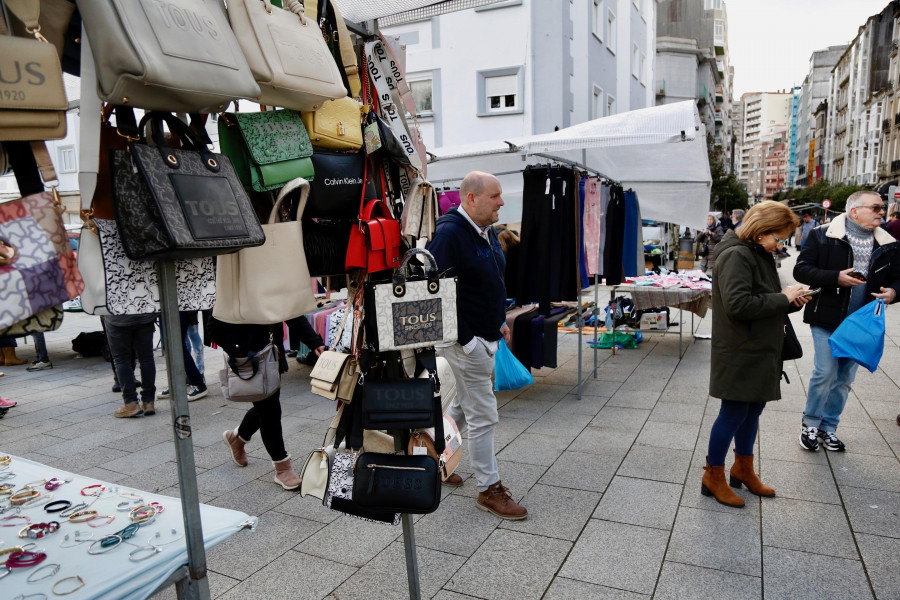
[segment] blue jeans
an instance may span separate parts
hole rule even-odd
[[[802,421],[804,426],[815,427],[823,431],[835,432],[846,403],[859,364],[848,358],[834,359],[828,341],[832,331],[818,326],[811,326],[814,345],[814,370],[808,386],[808,398]]]
[[[196,366],[200,373],[203,374],[205,370],[204,365],[204,347],[202,339],[199,332],[199,326],[195,324],[188,327],[185,336]]]

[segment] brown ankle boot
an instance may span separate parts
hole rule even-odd
[[[244,447],[246,442],[237,436],[237,429],[223,432],[222,438],[231,451],[233,462],[240,467],[246,467],[248,464],[248,458]]]
[[[502,519],[509,520],[522,520],[527,518],[527,509],[513,501],[510,491],[499,481],[492,485],[485,491],[478,494],[477,501],[477,505],[479,509],[489,512]]]
[[[276,471],[275,478],[275,482],[279,484],[286,490],[297,490],[301,485],[301,479],[294,471],[292,467],[290,457],[288,457],[281,461],[272,461]]]
[[[749,491],[757,496],[772,497],[776,495],[775,491],[772,487],[764,485],[755,472],[753,461],[753,455],[745,456],[740,455],[735,451],[735,461],[730,472],[730,485],[736,488],[740,488],[742,484],[746,486]]]
[[[707,462],[704,468],[704,474],[702,478],[701,493],[705,496],[714,496],[717,501],[724,505],[740,508],[744,507],[745,501],[729,487],[725,479],[724,470],[724,465],[720,466],[710,466],[707,457]]]
[[[27,363],[27,360],[18,358],[16,355],[15,348],[11,347],[4,347],[2,349],[5,365],[9,366],[13,366],[20,365]]]

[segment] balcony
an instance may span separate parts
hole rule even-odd
[[[833,159],[834,162],[843,161],[845,155],[843,151],[839,151],[834,154]]]
[[[895,115],[894,122],[894,126],[896,127],[900,126],[900,113],[898,113]]]
[[[900,160],[895,160],[891,162],[890,173],[891,176],[895,175],[900,174]]]
[[[881,128],[884,133],[888,133],[889,132],[891,127],[891,123],[889,119],[886,119],[882,121],[882,126]]]
[[[883,162],[878,164],[878,170],[877,168],[878,177],[886,178],[891,176],[891,173],[889,169],[889,163]]]
[[[716,125],[721,125],[723,122],[723,111],[719,110],[715,110],[714,115],[715,113],[715,121]]]
[[[896,56],[896,55],[898,51],[898,41],[893,41],[891,44],[889,54],[891,57]]]

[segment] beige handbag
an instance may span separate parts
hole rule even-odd
[[[314,112],[302,112],[301,117],[314,146],[336,150],[359,150],[363,145],[362,126],[363,105],[353,98],[344,97],[339,99],[326,101],[322,107]]]
[[[295,0],[285,0],[283,9],[272,5],[271,0],[229,0],[228,5],[228,18],[253,74],[262,91],[257,101],[261,104],[305,111],[317,111],[326,100],[345,97],[348,92],[344,87],[338,67],[314,20],[303,14],[303,4]]]
[[[291,181],[283,187],[270,214],[268,223],[262,226],[266,241],[262,246],[244,248],[235,253],[218,256],[216,275],[217,298],[213,313],[215,318],[228,323],[275,324],[295,318],[312,311],[317,306],[304,253],[301,219],[309,195],[309,183],[301,177]],[[301,193],[296,221],[277,222],[282,201],[298,188]]]
[[[0,14],[0,73],[5,74],[0,80],[0,141],[24,141],[61,139],[66,136],[66,113],[68,102],[65,93],[60,63],[56,48],[42,37],[38,31],[33,31],[37,39],[20,38],[6,35],[6,26]]]
[[[348,404],[352,401],[353,394],[359,375],[359,367],[356,357],[350,354],[329,351],[325,351],[318,358],[310,376],[312,392],[330,400],[340,400]]]
[[[90,40],[98,79],[98,95],[104,100],[119,105],[171,112],[219,112],[235,98],[257,99],[261,92],[229,25],[219,0],[76,0]]]
[[[410,236],[415,240],[425,238],[430,241],[434,233],[438,216],[440,211],[437,194],[433,184],[416,177],[405,201],[401,219],[402,225],[401,234]]]

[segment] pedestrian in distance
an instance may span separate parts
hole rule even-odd
[[[883,226],[894,238],[900,241],[900,211],[894,211],[891,215],[889,219]]]
[[[835,434],[859,364],[848,358],[833,358],[828,338],[846,317],[877,297],[891,304],[897,299],[897,291],[900,287],[900,243],[879,226],[886,207],[878,193],[860,190],[850,195],[846,203],[846,213],[835,217],[830,224],[813,229],[802,249],[793,272],[794,279],[822,290],[804,311],[804,322],[810,325],[814,348],[814,369],[809,381],[807,402],[802,418],[799,441],[804,450],[817,451],[820,444],[830,451],[844,451],[846,446]]]
[[[819,226],[819,222],[812,218],[811,212],[807,210],[802,213],[800,228],[800,243],[798,248],[802,248],[803,245],[811,232],[814,228]]]
[[[715,263],[715,248],[722,239],[725,233],[717,219],[712,215],[708,215],[707,222],[707,227],[703,232],[698,235],[698,239],[702,245],[701,254],[700,268],[703,273],[712,274]]]
[[[460,186],[461,205],[451,209],[438,220],[435,233],[427,248],[434,256],[440,270],[458,278],[458,310],[459,330],[458,341],[449,346],[437,347],[438,354],[447,360],[457,381],[457,394],[448,411],[461,430],[468,429],[468,447],[478,492],[476,507],[506,520],[521,520],[527,518],[527,509],[513,500],[511,493],[501,482],[494,446],[494,429],[499,420],[497,403],[491,378],[499,339],[504,338],[509,343],[510,333],[505,321],[506,288],[504,283],[505,259],[502,247],[493,225],[499,220],[499,210],[503,205],[501,183],[493,175],[475,171],[466,175]],[[444,484],[457,486],[463,483],[461,477],[451,477]]]
[[[240,467],[246,467],[249,463],[245,447],[255,433],[259,430],[265,448],[275,468],[274,480],[286,490],[294,490],[300,487],[301,479],[293,469],[290,456],[285,448],[281,420],[280,388],[263,400],[252,403],[252,407],[245,414],[239,426],[222,434],[223,440],[230,450],[233,462]],[[288,366],[283,349],[283,324],[263,325],[226,323],[212,317],[206,323],[212,341],[233,358],[243,358],[250,352],[260,352],[271,342],[278,351],[279,373],[287,372]],[[299,337],[318,357],[327,349],[322,339],[304,317],[295,322]]]
[[[136,315],[102,316],[103,324],[111,357],[122,393],[124,405],[115,410],[114,416],[118,418],[128,418],[142,416],[151,416],[155,414],[155,387],[156,369],[153,351],[154,324],[158,315],[152,313]],[[141,376],[141,401],[138,400],[136,381],[134,374],[133,358],[136,354],[140,366]]]
[[[762,483],[754,469],[753,450],[757,435],[759,418],[767,402],[781,399],[780,382],[783,369],[782,352],[785,316],[800,309],[809,300],[800,284],[781,288],[773,253],[789,241],[800,220],[787,206],[771,201],[765,201],[753,206],[746,215],[740,228],[726,233],[716,249],[716,270],[712,285],[712,348],[709,394],[721,400],[720,410],[711,431],[701,489],[702,495],[713,496],[721,504],[742,508],[745,501],[728,486],[739,488],[744,485],[755,495],[768,497],[775,496],[775,489]],[[725,478],[725,459],[733,439],[735,458],[728,483]]]

